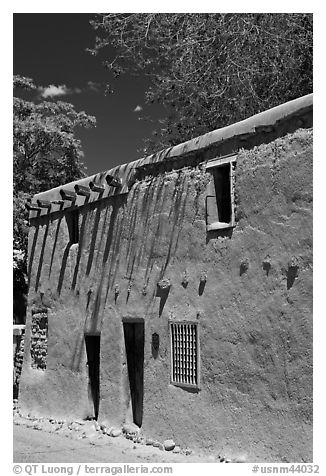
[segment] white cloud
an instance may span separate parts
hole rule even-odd
[[[50,85],[44,88],[40,88],[40,94],[42,98],[51,98],[68,95],[68,94],[72,94],[74,91],[70,90],[66,85],[61,85],[57,86],[53,85]]]
[[[101,87],[100,83],[97,83],[92,81],[88,81],[86,86],[81,88],[77,87],[73,88],[70,88],[65,85],[50,85],[46,87],[38,87],[39,97],[44,99],[53,98],[57,98],[69,95],[79,94],[91,91],[95,92],[99,92]]]
[[[137,105],[133,111],[133,112],[137,112],[135,113],[140,112],[144,109],[143,108],[141,105]]]

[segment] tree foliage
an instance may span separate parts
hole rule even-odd
[[[26,292],[26,267],[28,218],[25,206],[26,199],[39,192],[78,179],[85,175],[85,168],[82,162],[83,155],[80,140],[76,138],[75,131],[77,127],[90,127],[95,126],[95,118],[83,112],[77,112],[72,104],[60,101],[55,102],[40,100],[33,101],[18,97],[13,97],[13,136],[14,208],[14,226],[13,230],[14,250],[14,317],[21,315],[23,306],[22,301]],[[14,75],[14,89],[18,89],[37,93],[38,89],[32,79]]]
[[[162,104],[166,110],[166,116],[161,122],[161,129],[155,132],[156,138],[147,144],[151,148],[166,147],[240,120],[284,102],[312,92],[312,14],[265,13],[241,14],[138,13],[132,14],[97,14],[91,24],[98,34],[95,45],[90,51],[95,55],[100,52],[108,55],[103,64],[117,76],[126,72],[150,78],[151,85],[146,93],[147,102]]]

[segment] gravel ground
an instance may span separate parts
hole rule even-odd
[[[14,412],[14,462],[68,462],[72,463],[95,462],[122,463],[126,462],[165,463],[220,463],[229,461],[219,455],[199,454],[188,448],[181,448],[171,439],[161,442],[142,436],[139,428],[135,425],[126,425],[122,428],[99,426],[96,421],[87,421],[81,420],[69,421],[40,418],[35,418],[30,415],[24,415],[16,408]]]

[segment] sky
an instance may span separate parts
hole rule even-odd
[[[84,153],[84,161],[89,175],[111,168],[116,165],[132,161],[142,156],[139,150],[141,148],[143,139],[151,135],[156,121],[163,112],[158,106],[145,106],[144,101],[144,93],[148,84],[144,78],[136,79],[125,75],[114,82],[114,94],[104,95],[105,84],[114,81],[110,74],[102,65],[103,56],[93,56],[85,50],[94,46],[96,33],[88,22],[95,14],[77,13],[14,13],[13,18],[13,72],[33,79],[36,84],[43,87],[43,98],[49,100],[62,100],[72,103],[78,111],[83,110],[97,119],[97,127],[93,129],[79,129],[77,135],[81,140]],[[154,122],[140,120],[141,116],[149,114],[149,108],[152,114]]]

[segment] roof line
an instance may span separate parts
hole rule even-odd
[[[200,136],[146,157],[141,160],[143,165],[158,162],[168,158],[174,158],[187,153],[199,150],[229,139],[236,136],[251,133],[256,133],[255,129],[265,126],[270,126],[281,120],[300,113],[305,109],[311,108],[313,103],[313,93],[312,93],[287,102],[252,116],[246,119],[212,131]]]
[[[75,185],[88,185],[90,181],[100,184],[106,184],[105,178],[108,173],[115,176],[121,176],[125,182],[129,180],[133,172],[136,168],[145,166],[151,164],[156,164],[171,159],[180,157],[193,152],[208,148],[214,144],[216,145],[236,137],[256,133],[257,129],[274,125],[278,122],[303,113],[307,110],[312,109],[313,101],[313,95],[312,93],[287,102],[252,116],[236,123],[217,129],[195,138],[137,160],[117,166],[106,171],[95,174],[37,194],[33,197],[36,199],[57,199],[62,188],[69,190],[73,190]],[[128,191],[128,186],[122,188],[122,192]],[[102,196],[113,195],[110,191]]]

